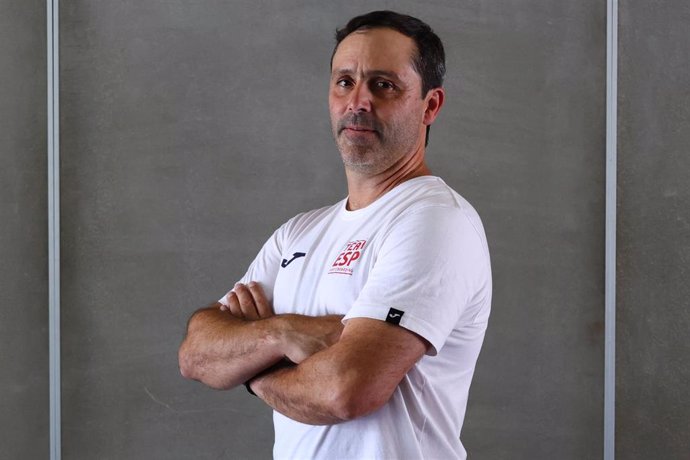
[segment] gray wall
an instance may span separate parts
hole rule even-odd
[[[690,4],[684,0],[652,1],[621,1],[620,29],[619,132],[618,304],[617,365],[617,456],[623,459],[659,458],[685,460],[690,456],[690,343],[688,339],[690,324],[690,185],[688,180],[690,169],[690,88],[688,51],[690,47]]]
[[[0,5],[0,277],[2,284],[0,291],[0,459],[46,458],[49,450],[48,411],[48,279],[47,266],[46,103],[46,31],[45,2],[32,0],[19,3],[1,0]]]
[[[484,221],[491,249],[495,283],[492,317],[472,387],[463,438],[472,459],[571,459],[600,458],[603,447],[603,265],[604,234],[605,6],[602,2],[551,2],[546,9],[543,2],[479,2],[437,12],[429,20],[446,41],[449,55],[448,104],[432,131],[431,166],[476,205]]]
[[[384,7],[416,15],[430,23],[447,45],[447,103],[433,128],[428,156],[431,168],[473,203],[484,220],[492,252],[495,290],[491,323],[475,375],[462,437],[473,459],[597,459],[603,452],[603,335],[606,4],[600,1],[353,2],[348,4],[288,1],[183,2],[90,0],[61,3],[62,359],[63,459],[268,458],[273,438],[270,411],[242,389],[217,392],[179,377],[176,353],[191,311],[220,297],[242,273],[272,229],[297,212],[333,202],[346,194],[339,156],[330,135],[327,106],[328,65],[334,29],[356,14]],[[620,458],[651,458],[660,451],[680,459],[688,450],[687,347],[687,299],[688,232],[687,140],[688,8],[682,1],[650,2],[621,1],[620,58],[617,452]],[[0,458],[45,458],[48,448],[47,281],[45,123],[45,4],[0,2],[0,159],[0,213],[3,292],[0,313],[0,347],[20,354],[0,353]]]
[[[242,390],[215,392],[179,378],[175,352],[190,312],[222,295],[242,273],[272,229],[297,212],[336,201],[346,194],[339,156],[330,135],[327,107],[328,66],[334,29],[353,15],[388,5],[361,1],[347,6],[303,2],[70,2],[62,7],[63,271],[63,442],[66,458],[168,458],[269,457],[272,437],[269,411]],[[495,268],[495,309],[479,365],[463,436],[473,458],[596,458],[602,450],[603,203],[605,60],[605,5],[594,1],[569,4],[470,2],[427,5],[409,1],[394,6],[429,21],[445,41],[448,52],[447,106],[433,131],[429,154],[432,169],[473,202],[485,220]]]

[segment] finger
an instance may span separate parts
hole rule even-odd
[[[249,290],[252,295],[256,308],[258,314],[260,318],[265,318],[275,315],[268,301],[260,284],[256,282],[252,281],[247,286]]]
[[[251,293],[245,284],[237,283],[233,289],[238,298],[242,313],[245,319],[252,320],[259,319],[259,315],[257,311],[255,303]]]
[[[231,291],[227,294],[226,299],[228,304],[228,308],[231,314],[237,318],[244,319],[240,305],[239,301],[235,292]]]

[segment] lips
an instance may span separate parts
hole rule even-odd
[[[348,114],[338,121],[338,133],[341,133],[346,130],[352,133],[359,133],[363,134],[368,133],[372,133],[379,134],[381,131],[377,120],[369,114]]]
[[[355,126],[346,126],[342,129],[346,129],[361,132],[376,132],[374,131],[376,130],[365,127]]]

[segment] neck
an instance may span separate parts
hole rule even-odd
[[[366,207],[386,193],[402,183],[413,178],[432,174],[424,161],[424,150],[423,148],[412,155],[403,157],[384,171],[373,174],[346,169],[346,174],[348,186],[348,198],[347,209],[352,211]]]

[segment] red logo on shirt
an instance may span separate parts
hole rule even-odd
[[[366,240],[358,240],[347,243],[332,265],[328,273],[331,274],[341,274],[352,275],[353,269],[351,265],[361,257],[361,254],[366,244]]]

